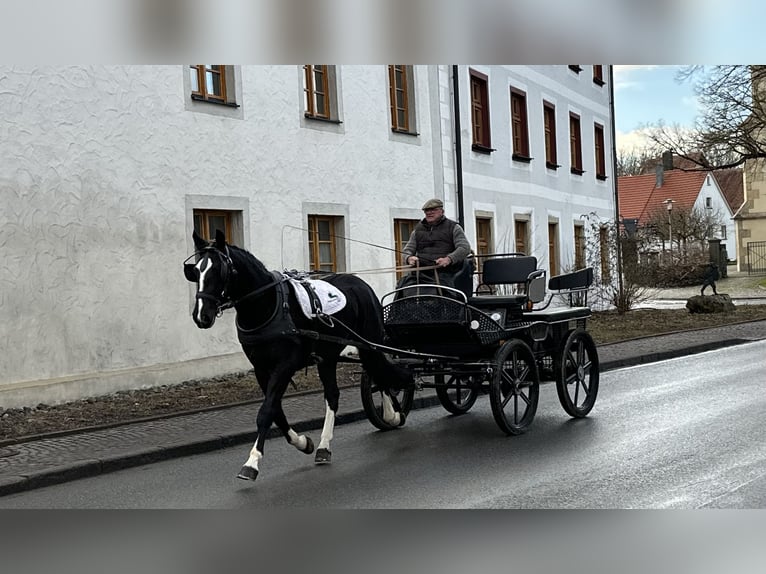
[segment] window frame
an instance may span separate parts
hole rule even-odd
[[[570,172],[577,175],[582,175],[584,173],[582,162],[582,145],[581,126],[580,115],[570,111],[569,117],[570,147]]]
[[[304,113],[305,117],[310,119],[327,120],[331,120],[331,113],[330,90],[328,65],[304,65],[304,100],[305,108]],[[322,95],[324,99],[324,104],[320,113],[318,109],[317,98],[318,93]],[[321,89],[317,89],[316,82],[317,71],[321,73]]]
[[[586,249],[585,226],[576,224],[574,226],[573,240],[574,244],[574,260],[575,270],[583,269],[587,267],[586,258]]]
[[[582,70],[582,67],[579,65],[568,65],[568,69],[575,73],[575,74],[579,75]]]
[[[339,268],[337,243],[336,242],[336,225],[340,222],[341,218],[337,216],[317,214],[308,214],[307,219],[309,262],[309,269],[313,271],[332,273],[337,272]],[[324,269],[320,266],[328,264],[320,260],[320,246],[324,244],[330,244],[330,260],[329,264],[331,269]],[[325,221],[329,223],[330,230],[330,238],[327,240],[319,240],[319,223]]]
[[[529,138],[529,130],[526,93],[518,88],[510,87],[510,97],[512,137],[512,159],[527,162],[531,161]]]
[[[605,225],[599,228],[600,265],[601,275],[601,283],[604,284],[611,281],[611,270],[609,264],[609,229]]]
[[[599,86],[599,87],[604,86],[606,82],[605,83],[603,72],[603,65],[592,65],[593,73],[593,83]]]
[[[555,104],[543,100],[543,116],[546,162],[546,167],[550,169],[557,169],[561,166],[557,163],[556,111]]]
[[[215,234],[210,232],[210,217],[225,217],[225,227],[223,230],[227,243],[232,244],[236,244],[233,240],[233,219],[234,211],[230,210],[214,209],[194,208],[192,211],[192,221],[194,230],[204,239],[211,242],[215,239]],[[200,217],[200,226],[197,225],[197,218]]]
[[[604,131],[604,126],[596,122],[594,124],[594,145],[596,178],[603,181],[607,179],[606,168],[605,140]]]
[[[233,107],[240,107],[236,101],[235,78],[233,66],[227,65],[190,65],[188,69],[189,71],[189,81],[190,97],[192,101],[202,102]],[[207,92],[207,74],[215,74],[219,76],[220,90],[220,94]],[[194,89],[193,77],[196,77],[197,90]]]
[[[405,272],[399,268],[401,267],[401,258],[403,250],[409,239],[412,232],[419,221],[418,219],[396,218],[394,220],[394,245],[396,261],[396,277],[397,281],[403,276]],[[410,226],[409,233],[404,233],[404,226]]]
[[[525,255],[529,255],[529,219],[516,218],[514,221],[514,246],[515,252],[524,254]],[[518,232],[523,229],[523,234]]]
[[[411,135],[417,135],[415,111],[414,68],[412,65],[388,65],[389,99],[389,105],[391,125],[392,132]],[[403,108],[398,107],[397,93],[402,93]],[[402,109],[402,115],[404,119],[404,126],[400,125],[398,111]],[[401,83],[401,87],[397,81],[397,71],[400,71]]]
[[[471,103],[472,150],[483,153],[490,153],[495,151],[491,146],[491,138],[489,102],[489,81],[488,76],[473,69],[469,69],[469,79]],[[477,114],[480,118],[477,124]]]
[[[548,221],[548,244],[549,266],[549,278],[558,275],[559,265],[558,259],[559,259],[558,237],[559,233],[559,226],[557,221]]]

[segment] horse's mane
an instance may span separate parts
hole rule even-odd
[[[270,271],[266,268],[264,264],[251,253],[245,249],[232,245],[228,245],[230,256],[236,267],[241,271],[249,271],[256,275],[269,275]]]

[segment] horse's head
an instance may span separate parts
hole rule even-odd
[[[219,230],[216,234],[215,242],[209,243],[193,231],[193,237],[197,259],[196,263],[184,263],[184,272],[187,280],[197,285],[196,299],[192,315],[194,321],[199,328],[206,329],[212,327],[223,306],[230,301],[228,290],[230,280],[234,274],[234,270],[223,233]]]

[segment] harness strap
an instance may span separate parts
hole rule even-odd
[[[236,300],[230,300],[220,305],[219,310],[223,310],[231,308],[242,302],[259,295],[269,289],[286,281],[286,277],[281,276],[275,279],[271,282],[256,289]]]

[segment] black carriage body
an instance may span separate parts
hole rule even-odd
[[[417,285],[397,290],[383,297],[384,326],[388,346],[402,351],[393,357],[409,368],[418,380],[417,387],[436,389],[441,404],[454,415],[468,411],[480,393],[488,393],[496,423],[508,434],[520,434],[528,427],[536,411],[540,381],[555,380],[560,402],[567,413],[574,417],[583,417],[591,410],[597,393],[599,361],[595,345],[586,328],[591,311],[587,304],[587,289],[592,282],[593,274],[590,268],[551,278],[547,287],[562,296],[569,306],[550,307],[553,295],[540,307],[534,306],[545,298],[545,271],[536,269],[536,258],[512,254],[486,260],[482,272],[486,281],[470,292],[431,285]]]

